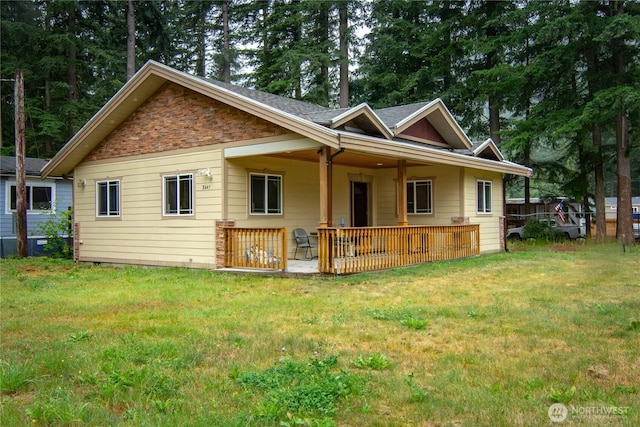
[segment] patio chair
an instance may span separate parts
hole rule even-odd
[[[293,231],[296,242],[296,249],[294,255],[294,259],[296,259],[298,249],[305,248],[305,259],[313,259],[312,248],[317,248],[317,244],[310,242],[309,237],[304,229],[298,228]]]

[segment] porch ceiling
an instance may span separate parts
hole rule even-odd
[[[333,158],[333,165],[346,166],[372,169],[397,168],[397,159],[389,157],[370,155],[355,152],[345,151]],[[317,163],[319,159],[319,155],[316,150],[304,150],[295,152],[271,154],[268,156],[279,158],[294,160],[314,162]],[[422,163],[408,162],[407,166],[427,165]]]

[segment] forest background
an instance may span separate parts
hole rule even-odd
[[[640,193],[640,1],[511,1],[301,0],[105,1],[44,0],[0,2],[1,155],[14,155],[13,75],[18,67],[24,71],[27,156],[43,158],[51,157],[150,58],[182,71],[336,108],[365,102],[377,108],[441,98],[471,138],[480,142],[491,136],[509,159],[533,168],[533,179],[506,177],[509,197],[568,197],[583,203],[587,212],[596,207],[596,222],[604,223],[604,196],[618,197],[618,233],[624,243],[633,244],[631,197]],[[604,227],[599,227],[598,241],[604,240]]]

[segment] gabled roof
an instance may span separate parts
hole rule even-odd
[[[390,129],[385,125],[377,114],[365,102],[352,108],[333,110],[336,114],[331,115],[327,111],[310,114],[309,118],[315,122],[327,125],[332,129],[344,128],[346,130],[360,129],[370,135],[381,136],[388,139],[394,139]]]
[[[481,143],[474,143],[472,152],[474,156],[479,157],[502,161],[504,160],[504,157],[495,143],[491,138],[489,138]]]
[[[530,169],[504,160],[495,144],[486,142],[476,149],[440,98],[433,101],[375,110],[365,103],[352,108],[340,109],[330,109],[314,104],[187,74],[150,60],[83,126],[42,170],[42,177],[67,174],[88,155],[93,149],[167,82],[171,82],[286,129],[308,140],[337,149],[349,147],[355,153],[382,155],[398,158],[412,159],[421,162],[439,162],[444,164],[461,165],[520,175],[531,175]]]
[[[310,110],[322,107],[248,89],[226,84],[190,75],[153,61],[149,61],[78,131],[42,170],[43,178],[49,175],[67,173],[83,160],[95,147],[125,120],[163,85],[168,82],[172,82],[280,126],[294,132],[335,148],[339,146],[338,133],[289,111]]]
[[[472,143],[466,134],[459,125],[442,100],[438,98],[430,102],[418,103],[376,110],[376,113],[380,116],[396,137],[433,145],[438,145],[453,149],[472,149]],[[433,128],[442,139],[438,141],[425,135],[425,127]]]
[[[43,159],[26,157],[25,160],[25,172],[26,176],[40,177],[41,173],[40,172],[43,167],[49,162]],[[15,175],[16,169],[16,160],[15,156],[0,156],[0,175]]]

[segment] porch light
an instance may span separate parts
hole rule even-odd
[[[209,168],[205,168],[207,169],[201,169],[197,171],[197,176],[205,176],[209,178],[213,177],[212,176]]]

